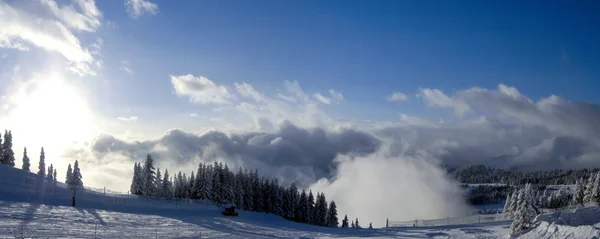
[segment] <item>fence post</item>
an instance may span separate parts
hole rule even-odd
[[[94,231],[94,238],[98,238],[96,237],[97,231],[97,225],[95,222],[94,226],[95,224]]]
[[[157,235],[157,229],[155,229],[155,238],[157,239],[158,238]]]
[[[447,225],[450,225],[449,216],[447,216]]]
[[[479,216],[478,222],[481,223],[481,214],[477,215]]]

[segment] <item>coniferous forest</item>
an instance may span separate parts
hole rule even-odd
[[[313,194],[313,192],[304,190],[299,191],[295,184],[285,187],[280,185],[277,179],[260,176],[257,170],[251,171],[239,168],[235,174],[227,165],[220,162],[208,163],[199,163],[198,168],[187,175],[181,172],[171,176],[166,168],[163,173],[159,168],[155,168],[153,157],[149,153],[143,164],[136,162],[134,166],[134,172],[130,190],[132,194],[156,198],[177,199],[206,200],[219,205],[226,205],[230,204],[247,211],[260,212],[274,214],[293,221],[327,227],[338,227],[339,223],[336,204],[333,200],[328,204],[324,193]]]

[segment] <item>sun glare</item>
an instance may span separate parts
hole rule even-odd
[[[15,142],[28,143],[22,146],[39,147],[44,146],[48,150],[58,154],[68,147],[81,142],[89,137],[92,131],[92,113],[85,99],[79,92],[77,88],[70,84],[60,77],[55,76],[45,79],[33,80],[24,85],[19,89],[14,101],[14,107],[9,116],[11,129],[18,138],[15,138]],[[32,155],[37,154],[39,149],[31,149]]]

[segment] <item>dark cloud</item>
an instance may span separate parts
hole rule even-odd
[[[161,139],[139,142],[126,142],[109,135],[103,135],[97,138],[91,146],[93,154],[101,158],[111,153],[120,153],[129,157],[133,160],[143,160],[146,153],[152,153],[158,164],[170,164],[174,163],[184,165],[191,163],[196,164],[201,161],[208,162],[215,160],[223,160],[229,163],[231,167],[243,166],[249,168],[257,168],[267,175],[278,177],[287,182],[303,179],[299,183],[305,186],[319,178],[333,176],[337,164],[334,160],[338,154],[348,154],[365,155],[375,152],[380,145],[380,141],[370,134],[350,129],[328,132],[319,128],[304,129],[284,120],[278,127],[275,133],[268,133],[256,132],[227,134],[217,131],[212,131],[199,135],[189,133],[176,129],[168,131]],[[296,169],[308,175],[299,175]],[[312,179],[305,182],[306,176]]]

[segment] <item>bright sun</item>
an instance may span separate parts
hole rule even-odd
[[[92,112],[85,99],[76,88],[59,77],[55,76],[50,78],[32,80],[21,86],[17,91],[13,97],[9,118],[9,127],[13,132],[15,140],[25,145],[22,146],[39,147],[44,146],[48,150],[58,153],[73,144],[89,138],[92,132]],[[31,149],[31,155],[38,154],[39,149]]]

